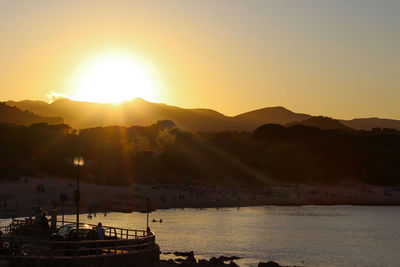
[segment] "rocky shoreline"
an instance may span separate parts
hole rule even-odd
[[[242,258],[237,256],[232,256],[226,257],[228,256],[213,257],[209,259],[201,259],[197,260],[195,256],[193,251],[186,252],[162,253],[165,255],[169,254],[178,257],[174,259],[160,260],[160,267],[168,267],[179,266],[194,267],[199,266],[220,267],[224,266],[239,267],[239,265],[234,261]],[[269,261],[267,262],[259,262],[257,267],[284,267],[273,261]]]

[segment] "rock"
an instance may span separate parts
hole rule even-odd
[[[198,262],[198,264],[205,265],[207,265],[209,263],[208,260],[204,259],[200,259]]]
[[[196,262],[184,261],[180,264],[183,266],[188,267],[193,267],[197,266],[197,263]]]
[[[218,258],[214,257],[213,257],[209,260],[209,264],[214,265],[224,265],[224,261]]]
[[[271,261],[270,261],[266,263],[264,262],[260,262],[258,265],[258,267],[282,267],[282,266],[275,262]]]
[[[177,256],[184,256],[182,257],[194,256],[194,252],[192,251],[188,252],[175,252],[174,255]]]
[[[182,263],[182,266],[188,266],[186,267],[192,266],[196,266],[197,264],[197,262],[194,256],[192,255],[188,256]]]
[[[238,267],[239,267],[235,262],[231,261],[230,260],[229,266]]]
[[[183,262],[182,260],[182,266],[196,266],[197,262],[194,256],[192,255],[188,256]]]
[[[191,255],[189,256],[184,260],[190,262],[195,262],[196,263],[197,262],[194,256],[195,255]]]
[[[218,258],[224,261],[231,261],[241,259],[241,257],[235,256],[225,257],[227,256],[221,256]]]
[[[176,261],[174,262],[179,262],[177,263],[182,262],[184,261],[184,259],[178,258],[174,260]]]
[[[160,266],[164,267],[169,266],[177,266],[178,264],[174,262],[174,261],[170,259],[171,260],[166,261],[164,260],[160,260]]]

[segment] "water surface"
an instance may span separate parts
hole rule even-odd
[[[346,206],[315,206],[287,207],[267,206],[261,207],[207,209],[173,209],[156,211],[150,214],[150,220],[162,218],[163,222],[150,222],[151,230],[155,232],[158,244],[163,252],[186,251],[192,250],[201,258],[224,255],[229,256],[235,255],[245,258],[236,262],[241,266],[256,266],[259,261],[274,260],[283,265],[316,266],[399,266],[400,258],[400,207]],[[102,222],[103,224],[136,229],[145,229],[146,223],[146,214],[136,213],[127,214],[119,213],[108,213],[107,216],[99,214],[91,220],[82,214],[81,220],[92,223]],[[66,216],[66,219],[75,220],[75,216]],[[3,219],[2,224],[7,223]]]

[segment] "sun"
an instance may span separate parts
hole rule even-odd
[[[159,88],[158,82],[150,65],[143,60],[129,53],[117,52],[108,52],[93,57],[80,67],[72,83],[73,94],[71,98],[76,100],[103,103],[118,103],[139,97],[151,101],[157,101]]]

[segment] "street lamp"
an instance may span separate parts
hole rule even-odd
[[[75,200],[76,202],[76,217],[77,235],[77,239],[79,239],[79,213],[80,195],[80,191],[79,187],[80,183],[79,176],[79,171],[80,167],[84,165],[84,159],[81,157],[75,157],[73,160],[73,165],[76,167],[77,171],[76,179],[77,184]]]

